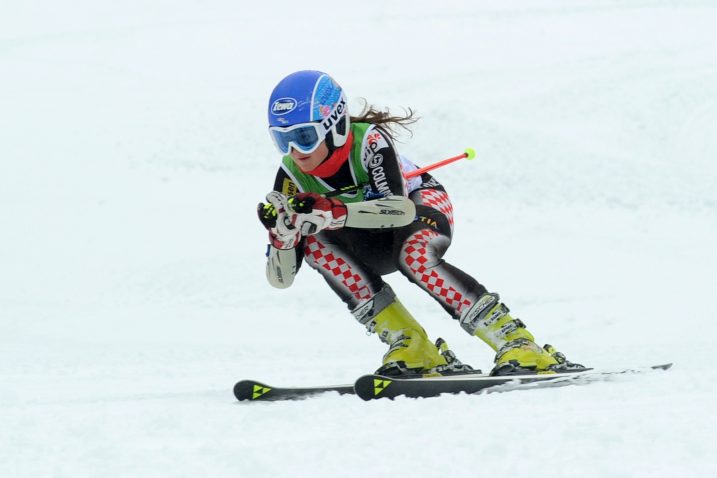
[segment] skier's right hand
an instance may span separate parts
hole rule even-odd
[[[290,214],[294,214],[288,207],[288,198],[279,192],[273,191],[266,195],[268,204],[258,203],[257,212],[260,220],[268,231],[271,244],[278,249],[290,249],[297,246],[301,238],[300,232],[292,223]]]

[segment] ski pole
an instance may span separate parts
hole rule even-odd
[[[445,159],[418,169],[409,172],[403,175],[406,180],[420,175],[428,171],[442,167],[446,165],[464,158],[470,160],[474,159],[476,155],[475,150],[471,148],[466,148],[462,154],[449,158]],[[361,184],[359,185],[354,185],[348,186],[323,194],[323,196],[329,198],[352,192],[361,189],[366,185]]]
[[[347,186],[322,194],[323,197],[330,198],[342,195],[343,194],[353,192],[364,188],[367,184],[360,184],[356,185]]]
[[[470,160],[474,159],[476,155],[475,151],[471,148],[467,148],[462,154],[449,158],[440,161],[412,171],[410,171],[404,175],[404,179],[410,179],[423,173],[446,165],[464,158]]]

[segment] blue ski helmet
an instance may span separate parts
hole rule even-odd
[[[308,123],[318,123],[317,128],[324,136],[319,138],[319,143],[325,139],[330,150],[342,146],[346,143],[350,127],[350,123],[346,98],[342,89],[328,74],[319,71],[303,70],[290,74],[279,82],[272,92],[269,102],[268,117],[270,130],[287,128],[294,125]],[[277,135],[272,131],[273,140],[277,142]]]

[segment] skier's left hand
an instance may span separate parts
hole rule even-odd
[[[292,218],[292,222],[301,232],[303,236],[314,234],[326,229],[331,230],[342,228],[345,224],[347,216],[347,208],[341,201],[331,198],[327,198],[313,192],[299,193],[288,200],[288,209],[292,211],[296,216]]]

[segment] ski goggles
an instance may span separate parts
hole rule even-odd
[[[292,147],[303,154],[309,154],[315,151],[324,140],[328,132],[320,122],[313,122],[309,123],[301,123],[286,127],[271,126],[269,129],[270,134],[278,150],[284,155],[289,154]]]

